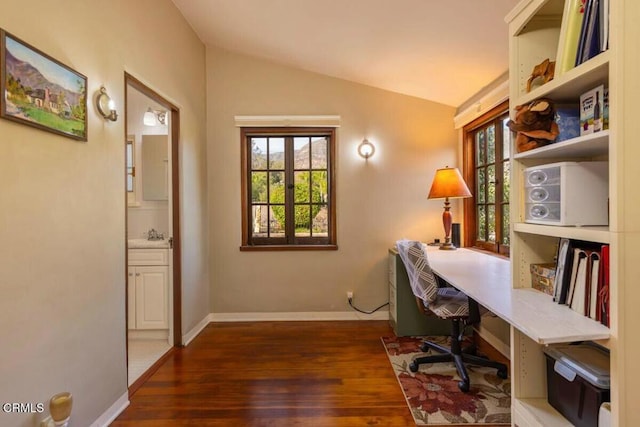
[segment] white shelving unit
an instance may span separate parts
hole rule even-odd
[[[520,222],[514,224],[514,231],[518,233],[527,233],[535,235],[540,235],[559,238],[564,237],[572,239],[583,240],[602,243],[611,243],[611,234],[608,227],[602,226],[569,227],[540,225]]]
[[[552,261],[559,237],[606,243],[610,245],[611,324],[603,343],[611,350],[611,374],[612,426],[640,426],[640,413],[636,407],[640,399],[640,364],[635,362],[640,354],[640,335],[635,325],[640,319],[635,313],[640,312],[640,160],[640,74],[640,27],[636,24],[640,11],[640,1],[610,0],[610,49],[526,94],[526,82],[534,66],[547,58],[555,61],[558,46],[565,0],[522,0],[506,18],[509,28],[510,58],[510,109],[545,96],[559,104],[578,101],[581,94],[601,84],[609,88],[610,110],[609,130],[516,154],[512,149],[511,216],[512,231],[511,242],[512,282],[513,292],[532,292],[529,270],[529,264]],[[605,160],[609,162],[609,227],[562,227],[538,225],[525,223],[523,210],[522,171],[531,166],[570,160]],[[572,426],[567,420],[547,403],[545,359],[542,350],[545,343],[534,333],[514,325],[511,329],[511,346],[513,413],[513,424],[522,427]],[[540,310],[540,321],[552,323],[545,315],[555,303],[541,296],[528,301]],[[572,342],[576,337],[555,335],[553,342]],[[577,325],[586,335],[590,335],[590,326]]]
[[[579,157],[589,157],[604,156],[608,155],[609,140],[610,130],[603,130],[605,131],[590,134],[563,141],[513,155],[516,160],[527,159],[561,159]]]

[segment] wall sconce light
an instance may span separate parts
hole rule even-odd
[[[167,111],[155,111],[149,107],[148,110],[144,113],[143,120],[143,124],[147,126],[164,125],[166,124],[166,117]]]
[[[365,138],[359,145],[357,149],[359,155],[365,159],[366,160],[375,154],[375,146],[369,141]]]
[[[111,121],[116,121],[118,116],[116,111],[114,102],[107,93],[106,88],[102,86],[96,98],[96,105],[98,112],[102,115],[104,119]]]

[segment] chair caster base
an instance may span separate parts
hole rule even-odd
[[[419,370],[419,364],[418,364],[414,361],[409,364],[409,367],[410,371],[415,373],[416,372]]]
[[[461,381],[459,381],[458,384],[459,389],[463,392],[465,393],[469,391],[470,390],[470,386],[469,382]]]
[[[497,372],[497,376],[502,379],[507,379],[508,377],[508,373],[506,369],[499,369]]]

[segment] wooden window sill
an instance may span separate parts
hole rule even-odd
[[[244,245],[240,246],[240,251],[297,251],[320,250],[338,250],[338,245],[327,244],[329,245]]]

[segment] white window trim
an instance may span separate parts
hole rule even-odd
[[[264,116],[235,116],[235,126],[238,127],[336,127],[340,127],[341,116],[337,115],[300,115],[296,116],[282,115],[274,115],[272,116],[266,115]]]
[[[481,116],[506,100],[508,98],[509,80],[502,82],[495,88],[472,104],[472,105],[457,114],[454,118],[454,129],[460,129],[477,118]]]

